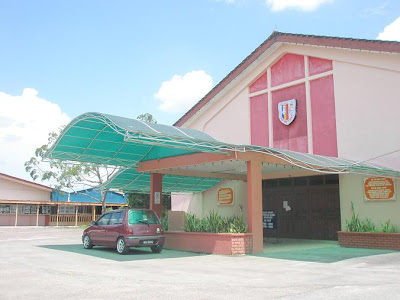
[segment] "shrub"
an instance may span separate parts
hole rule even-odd
[[[247,232],[247,226],[244,221],[242,214],[240,216],[226,217],[222,217],[218,212],[212,211],[204,218],[200,218],[192,214],[185,214],[185,221],[184,231],[189,232],[198,232],[221,233],[243,233]]]
[[[375,224],[369,219],[367,218],[361,221],[361,226],[360,231],[363,232],[376,232],[377,230]]]
[[[352,232],[379,232],[376,227],[372,220],[368,218],[361,220],[360,221],[359,215],[355,213],[354,205],[353,201],[351,204],[352,210],[352,216],[350,220],[346,220],[346,230]],[[398,232],[398,227],[395,225],[391,224],[390,220],[381,223],[381,228],[380,232],[389,233],[393,233]]]
[[[168,231],[168,211],[163,209],[162,214],[161,224],[164,231]]]
[[[352,209],[352,216],[350,220],[346,220],[346,230],[352,232],[361,232],[361,222],[358,215],[355,214],[354,204],[352,201],[351,205]]]
[[[382,231],[382,232],[389,233],[394,233],[398,232],[398,227],[395,225],[393,223],[392,225],[390,220],[385,221],[387,222],[383,222],[381,223]]]

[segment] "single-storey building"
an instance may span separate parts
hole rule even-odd
[[[400,43],[383,41],[281,33],[273,32],[269,38],[259,46],[206,95],[173,125],[181,127],[200,130],[221,141],[230,143],[255,145],[352,160],[358,163],[374,164],[400,170],[400,143],[396,138],[399,126],[398,110],[400,93],[397,86],[400,81]],[[278,215],[279,235],[285,237],[323,239],[337,239],[336,231],[345,228],[345,222],[352,216],[351,203],[362,218],[368,217],[378,225],[387,219],[400,226],[400,203],[398,199],[399,183],[388,178],[372,179],[365,175],[353,174],[327,174],[322,173],[302,177],[289,173],[276,177],[265,175],[263,179],[263,211],[274,210]],[[226,182],[221,186],[233,189],[235,201],[230,207],[219,205],[214,195],[207,193],[188,195],[176,195],[172,197],[172,210],[184,209],[202,215],[213,208],[230,215],[245,202],[246,184],[242,182]]]
[[[249,232],[243,244],[246,252],[262,252],[264,234],[268,235],[269,220],[274,217],[280,236],[297,238],[336,239],[336,232],[345,226],[352,213],[352,203],[361,217],[367,217],[377,224],[388,219],[393,223],[400,224],[398,195],[400,172],[400,164],[395,155],[400,151],[396,141],[398,96],[397,85],[400,78],[400,43],[319,36],[311,36],[275,32],[172,126],[150,123],[99,113],[86,113],[72,120],[46,155],[54,159],[103,163],[121,167],[121,171],[107,183],[106,187],[132,191],[150,192],[150,206],[160,215],[161,208],[160,193],[167,191],[172,193],[172,210],[186,210],[204,218],[213,209],[227,217],[244,212]],[[167,240],[179,242],[175,233],[167,233]]]
[[[89,224],[92,220],[96,220],[101,213],[102,206],[100,202],[94,199],[100,199],[98,191],[93,189],[85,190],[74,193],[66,193],[58,192],[47,186],[31,182],[23,179],[0,173],[0,225],[15,226],[45,226],[74,225]],[[126,199],[127,195],[109,191],[106,198],[106,206],[111,207],[127,206]]]

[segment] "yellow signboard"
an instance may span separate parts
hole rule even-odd
[[[364,182],[364,195],[367,200],[372,200],[376,201],[383,200],[395,200],[395,192],[394,181],[392,178],[382,177],[375,177],[373,178],[366,178]]]
[[[220,188],[218,191],[218,204],[221,205],[232,205],[233,201],[233,189],[231,188]]]

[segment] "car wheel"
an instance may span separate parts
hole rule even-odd
[[[85,235],[83,241],[83,247],[86,249],[92,249],[93,247],[93,245],[91,239],[89,235]]]
[[[153,253],[160,253],[162,251],[163,247],[162,245],[154,245],[156,246],[152,246],[151,249]]]
[[[124,238],[120,237],[117,241],[117,252],[120,254],[127,254],[129,251],[129,247],[127,247],[125,242]]]

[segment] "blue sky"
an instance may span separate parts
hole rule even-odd
[[[59,120],[68,120],[88,111],[95,111],[135,118],[139,114],[149,112],[161,123],[172,124],[190,107],[223,78],[275,30],[286,32],[372,39],[400,17],[400,0],[375,1],[371,0],[223,0],[139,1],[82,1],[0,0],[0,128],[0,138],[6,147],[15,147],[7,142],[25,138],[11,133],[5,129],[15,118],[15,109],[8,114],[6,107],[16,106],[23,111],[22,115],[31,115],[32,120],[43,112],[56,114]],[[41,123],[45,133],[54,130],[55,123]],[[21,104],[22,99],[29,101],[33,99],[42,103],[30,106]],[[0,170],[13,170],[0,160]],[[168,102],[163,107],[160,100]]]

